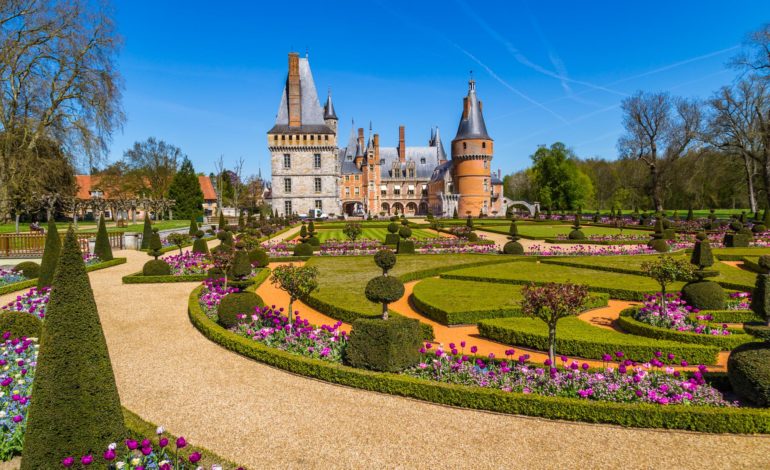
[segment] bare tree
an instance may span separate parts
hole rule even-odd
[[[759,29],[749,34],[745,42],[746,47],[730,62],[734,67],[745,70],[751,74],[759,76],[766,80],[770,77],[770,22],[764,25]]]
[[[223,212],[224,175],[225,168],[224,165],[224,156],[220,155],[219,159],[214,162],[215,172],[215,181],[217,201],[217,207],[219,212]]]
[[[111,19],[99,3],[86,0],[0,0],[0,131],[0,202],[0,218],[7,218],[9,181],[14,160],[25,156],[26,151],[33,150],[41,139],[48,138],[58,143],[70,158],[85,157],[90,165],[104,154],[112,133],[121,126],[124,116],[121,107],[121,80],[114,64],[120,42]]]
[[[150,136],[145,142],[135,142],[132,148],[124,152],[124,159],[129,169],[138,176],[143,186],[154,199],[159,199],[167,196],[170,185],[179,163],[182,153],[179,148]]]
[[[622,157],[639,159],[649,167],[651,180],[650,195],[656,211],[663,211],[663,197],[661,176],[667,164],[677,159],[687,152],[695,143],[701,132],[702,114],[700,105],[695,101],[670,96],[666,93],[646,93],[641,91],[622,101],[623,122],[626,132],[618,141],[619,150]]]
[[[240,215],[241,205],[240,196],[241,196],[243,184],[242,174],[245,161],[243,157],[240,157],[235,164],[231,176],[231,183],[233,190],[233,205],[236,210],[236,215]]]

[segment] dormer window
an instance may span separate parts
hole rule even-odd
[[[426,160],[424,157],[420,159],[420,163],[422,164],[426,164]]]

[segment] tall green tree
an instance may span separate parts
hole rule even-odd
[[[176,201],[174,208],[175,215],[181,219],[194,219],[202,214],[203,195],[197,175],[189,158],[185,156],[179,169],[173,177],[169,190],[169,198]]]
[[[70,228],[64,240],[62,252],[54,278],[41,338],[34,385],[29,407],[21,465],[21,470],[60,469],[62,457],[79,456],[98,452],[111,442],[120,442],[126,435],[120,401],[107,347],[92,290],[74,230]]]
[[[593,195],[593,185],[589,177],[577,168],[577,157],[562,142],[557,142],[548,147],[542,146],[531,156],[533,163],[531,170],[534,181],[537,187],[537,194],[542,205],[550,209],[573,210],[587,206]]]
[[[61,241],[56,224],[52,219],[48,221],[48,225],[43,256],[41,261],[40,274],[38,278],[38,289],[45,287],[51,286],[60,255],[61,249]]]

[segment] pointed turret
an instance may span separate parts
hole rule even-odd
[[[464,139],[479,139],[492,140],[488,135],[482,113],[482,103],[477,97],[475,87],[475,80],[471,79],[469,82],[469,88],[467,96],[463,99],[463,110],[457,133],[455,140]]]
[[[431,129],[431,138],[429,142],[429,146],[433,147],[437,147],[439,165],[447,161],[447,155],[443,146],[443,142],[441,140],[438,126]]]
[[[338,126],[338,119],[332,102],[331,89],[329,89],[326,102],[324,106],[324,121],[329,128],[333,130],[336,135]]]
[[[304,133],[327,134],[334,133],[328,126],[324,119],[324,112],[320,105],[308,59],[299,57],[298,53],[290,53],[288,57],[288,73],[274,127],[267,133],[272,134],[289,134]]]

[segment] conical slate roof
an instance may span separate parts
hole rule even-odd
[[[441,140],[438,125],[431,133],[431,138],[429,142],[429,146],[433,147],[437,147],[439,161],[443,160],[447,160],[447,156]]]
[[[481,107],[475,91],[475,82],[472,78],[469,82],[469,87],[468,94],[466,98],[468,102],[468,112],[466,117],[464,107],[458,128],[457,134],[454,140],[467,139],[481,139],[492,140],[488,135],[482,113]]]
[[[298,60],[301,104],[300,108],[301,116],[301,128],[289,127],[289,103],[287,90],[288,86],[288,78],[284,87],[274,126],[268,133],[288,133],[297,131],[314,133],[331,134],[334,132],[324,123],[324,112],[320,105],[308,59],[300,57]]]
[[[332,102],[331,91],[329,90],[326,103],[324,107],[324,119],[331,119],[336,120],[338,119],[334,109],[333,103]]]

